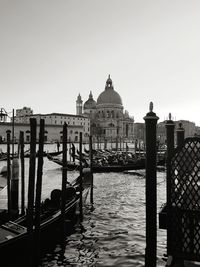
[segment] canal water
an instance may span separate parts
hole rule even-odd
[[[50,266],[54,267],[61,266],[118,266],[122,267],[135,266],[144,266],[145,250],[145,170],[141,170],[130,173],[106,173],[94,174],[94,210],[91,212],[89,200],[85,208],[83,223],[77,225],[74,233],[66,238],[66,245],[64,254],[58,244],[54,249],[46,254],[42,260],[41,267],[45,267]],[[42,199],[47,198],[54,187],[61,188],[62,171],[60,167],[46,158],[44,159]],[[158,244],[157,242],[158,267],[165,266],[166,240],[166,231],[158,229]],[[158,213],[161,205],[166,201],[166,176],[165,172],[157,172],[157,179],[158,201]],[[68,180],[71,181],[78,176],[78,172],[68,172]],[[28,172],[29,160],[26,158],[25,171],[28,178]],[[47,150],[53,151],[55,146],[49,145]],[[4,165],[1,161],[0,168]]]

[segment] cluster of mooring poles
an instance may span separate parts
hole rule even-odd
[[[12,153],[12,165],[11,162],[11,157],[10,148],[11,142],[10,131],[7,131],[7,220],[14,220],[25,214],[27,221],[28,245],[28,266],[38,267],[40,263],[41,251],[40,242],[41,202],[43,167],[44,143],[44,129],[45,127],[43,118],[40,120],[39,131],[39,144],[37,170],[37,179],[35,185],[36,167],[36,154],[37,132],[37,122],[35,118],[30,118],[30,151],[29,168],[28,191],[28,202],[26,208],[25,201],[25,175],[24,152],[24,133],[20,132],[18,155],[14,157],[14,146]],[[66,196],[67,174],[67,126],[66,122],[63,126],[63,138],[62,142],[63,146],[63,153],[62,158],[63,162],[62,175],[61,202],[60,208],[61,210],[61,223],[60,227],[61,231],[61,243],[64,244],[66,229],[65,212]],[[81,222],[83,219],[83,200],[82,196],[83,192],[83,186],[82,182],[84,169],[80,167],[79,180],[79,216]],[[90,174],[91,178],[90,185],[90,201],[93,208],[93,185],[92,162],[92,138],[90,135]],[[21,177],[21,210],[18,205],[19,199],[19,156],[20,154]],[[80,131],[79,154],[80,166],[82,166],[82,134]]]
[[[106,149],[108,148],[108,144],[110,144],[110,145],[109,149],[119,151],[117,150],[122,151],[127,151],[128,147],[128,145],[126,141],[125,142],[124,138],[118,137],[115,138],[111,136],[110,140],[106,139],[107,138],[103,138],[97,137],[96,139],[96,143],[94,143],[94,149],[96,144],[96,149]]]
[[[145,122],[146,138],[146,238],[145,261],[145,267],[156,267],[157,257],[157,174],[156,170],[157,164],[157,150],[156,146],[157,136],[157,122],[159,118],[153,111],[153,103],[151,102],[149,111],[144,118]],[[169,122],[167,124],[167,138],[168,142],[172,142],[173,138],[168,136],[174,133],[168,129],[175,126]],[[167,143],[167,154],[171,153],[170,149],[173,145]]]
[[[196,260],[200,261],[200,257],[198,251],[200,243],[195,236],[195,230],[197,236],[200,236],[199,219],[199,201],[200,201],[198,185],[200,168],[200,139],[196,137],[185,138],[185,132],[181,122],[176,132],[176,147],[174,142],[175,132],[175,124],[169,113],[169,118],[166,122],[166,139],[167,143],[166,162],[166,183],[167,203],[163,206],[162,210],[159,214],[159,228],[167,230],[167,259],[166,266],[183,266],[184,259],[191,260]],[[146,239],[145,262],[145,267],[156,267],[157,259],[157,191],[156,156],[157,152],[156,145],[156,129],[158,118],[153,111],[153,103],[150,102],[150,111],[144,116],[146,131]],[[188,188],[189,185],[193,189]]]

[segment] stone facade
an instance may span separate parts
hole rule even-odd
[[[83,142],[88,142],[90,133],[90,120],[88,117],[80,115],[64,114],[60,113],[40,114],[34,114],[30,108],[26,108],[16,110],[16,116],[14,116],[15,141],[18,141],[20,131],[24,131],[25,135],[25,141],[29,143],[30,118],[35,118],[39,126],[40,119],[44,119],[45,123],[45,141],[47,142],[62,141],[62,132],[63,124],[66,122],[68,126],[68,140],[72,142],[78,142],[80,133],[81,131],[83,138]],[[0,139],[4,140],[6,136],[6,130],[12,130],[12,124],[13,120],[11,117],[11,122],[6,122],[2,120],[0,130]]]
[[[45,138],[44,138],[46,143],[50,143],[57,142],[57,141],[62,142],[62,134],[63,126],[61,125],[47,125],[49,124],[45,125]],[[20,131],[24,131],[24,139],[25,143],[29,143],[30,141],[30,125],[27,123],[15,123],[14,126],[14,139],[15,143],[19,143],[19,139]],[[78,142],[79,140],[79,132],[83,131],[83,126],[68,126],[68,141],[71,142]],[[12,139],[12,134],[13,124],[8,122],[0,122],[0,141],[5,143],[6,139],[7,131],[10,130],[11,132],[11,137]],[[39,124],[37,124],[37,142],[39,139]]]

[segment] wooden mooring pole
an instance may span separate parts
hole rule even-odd
[[[34,245],[35,253],[34,262],[34,266],[37,267],[39,266],[40,258],[40,222],[41,204],[41,200],[42,184],[43,166],[43,162],[44,142],[44,121],[42,118],[40,121],[39,144],[38,159],[37,174],[36,189],[35,208],[35,234]]]
[[[89,151],[90,155],[89,153],[90,160],[90,164],[91,178],[91,183],[90,198],[90,202],[92,206],[93,204],[93,172],[92,168],[93,158],[92,141],[92,136],[90,136],[89,139]]]
[[[19,163],[18,158],[15,158],[15,156],[12,160],[12,167],[11,184],[11,196],[10,194],[11,200],[11,215],[13,219],[17,217],[19,213]]]
[[[7,203],[8,215],[8,219],[10,219],[11,206],[10,189],[10,183],[11,175],[11,171],[10,167],[11,169],[10,154],[10,135],[11,131],[9,130],[5,133],[7,133]]]
[[[33,237],[34,213],[34,202],[35,182],[35,175],[36,155],[36,134],[37,126],[36,119],[31,117],[30,122],[30,154],[29,173],[28,193],[28,199],[27,218],[27,226],[29,253],[29,267],[33,266],[34,261],[33,260],[33,251],[34,241]]]
[[[145,263],[145,267],[156,267],[157,249],[157,188],[156,165],[156,130],[157,120],[159,119],[153,111],[153,104],[151,101],[150,106],[150,110],[144,118],[146,127],[146,240]]]
[[[64,123],[63,128],[63,156],[62,161],[63,159],[62,177],[62,186],[61,203],[61,222],[62,232],[61,230],[62,236],[61,240],[64,245],[65,231],[66,233],[65,224],[65,211],[66,197],[66,193],[67,175],[67,125],[68,124]]]
[[[25,213],[25,178],[24,173],[25,169],[24,162],[24,132],[22,131],[20,131],[20,153],[21,169],[21,215],[24,215]]]
[[[83,217],[83,210],[82,195],[83,188],[82,187],[82,178],[83,174],[82,165],[82,132],[80,132],[79,148],[80,153],[79,156],[80,172],[80,199],[79,204],[80,216],[80,220],[82,223]]]

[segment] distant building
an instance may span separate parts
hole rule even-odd
[[[96,137],[105,139],[109,140],[118,138],[122,138],[128,140],[132,140],[134,132],[134,118],[129,116],[128,112],[124,110],[121,97],[114,89],[113,83],[109,75],[108,80],[107,78],[105,89],[98,97],[96,102],[93,98],[92,92],[90,92],[88,100],[87,100],[82,107],[82,101],[80,93],[76,101],[76,105],[77,115],[82,114],[90,119],[91,134]]]
[[[195,135],[196,131],[196,127],[194,122],[191,122],[187,120],[177,120],[179,121],[174,121],[175,125],[175,144],[176,142],[176,131],[179,127],[179,126],[181,122],[183,129],[184,127],[185,133],[185,138],[189,137],[193,137]],[[157,138],[161,144],[166,144],[166,121],[164,121],[159,123],[158,122],[157,129]]]
[[[145,123],[136,122],[135,124],[134,122],[134,139],[140,140],[144,141],[145,139]]]
[[[45,132],[44,141],[47,143],[51,143],[58,142],[56,141],[62,142],[63,131],[62,133],[63,127],[60,125],[45,125]],[[20,131],[24,131],[24,139],[25,143],[29,143],[30,141],[30,124],[26,123],[15,123],[14,128],[14,139],[15,143],[19,143],[19,139]],[[82,132],[83,128],[82,126],[68,126],[68,141],[71,142],[78,142],[79,140],[79,132]],[[0,122],[0,141],[6,142],[6,135],[7,130],[10,130],[12,134],[12,123],[6,122],[4,123]],[[37,142],[39,139],[39,124],[37,124]],[[89,140],[87,139],[89,138],[84,138],[85,141]]]
[[[178,129],[180,122],[185,131],[185,138],[194,136],[196,134],[197,136],[199,132],[200,135],[200,131],[199,129],[200,127],[196,127],[194,122],[191,122],[187,120],[177,120],[179,121],[174,121],[175,125],[175,130],[174,128],[175,134],[175,144],[176,142],[176,130]],[[164,144],[166,144],[166,119],[165,121],[159,122],[157,125],[157,139],[161,145]],[[139,140],[143,140],[145,143],[145,123],[134,123],[134,139]]]

